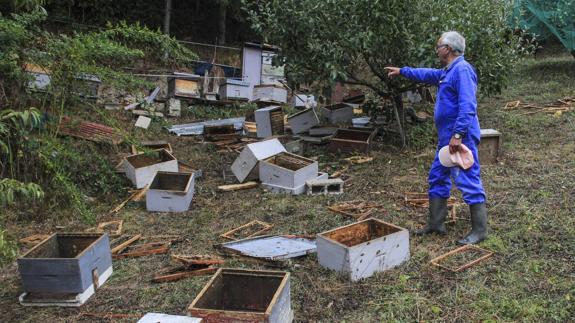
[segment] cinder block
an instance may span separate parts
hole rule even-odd
[[[253,89],[253,95],[252,100],[267,100],[284,103],[287,103],[287,90],[283,86],[272,84],[262,84],[260,85],[255,85]]]
[[[478,148],[479,162],[483,165],[492,164],[496,163],[501,153],[502,143],[502,135],[499,131],[492,129],[481,129],[481,140]]]
[[[290,285],[290,274],[287,272],[220,268],[197,296],[188,308],[189,315],[202,318],[204,323],[236,322],[290,323],[293,319],[293,312],[291,308]]]
[[[341,273],[348,277],[353,281],[372,276],[375,272],[381,272],[399,265],[409,259],[409,234],[406,229],[372,218],[334,229],[317,235],[317,251],[319,264],[325,267]]]
[[[166,103],[168,109],[168,115],[172,117],[180,117],[181,115],[181,100],[174,98],[169,98]]]
[[[67,305],[61,303],[52,305],[71,306],[79,306],[91,296],[97,288],[103,285],[112,273],[112,259],[108,235],[104,233],[93,234],[79,233],[56,233],[37,245],[17,260],[19,272],[21,276],[24,293],[20,298],[23,305],[34,305],[45,306],[50,304],[39,302],[35,304],[26,302],[27,294],[42,294],[54,296],[59,295],[77,294],[75,301]]]
[[[193,198],[195,181],[194,174],[187,173],[157,172],[146,194],[146,206],[148,211],[165,212],[183,212],[188,211]]]
[[[256,129],[258,138],[263,138],[270,137],[274,135],[280,135],[284,133],[284,120],[282,108],[279,106],[271,106],[256,110],[254,114],[257,128]]]
[[[322,119],[326,121],[327,123],[332,124],[351,123],[353,116],[353,106],[345,103],[339,103],[332,105],[326,106],[321,108]]]
[[[334,195],[343,194],[344,181],[338,178],[333,179],[325,179],[319,180],[315,179],[306,182],[308,195]]]
[[[318,162],[298,155],[283,152],[261,161],[259,167],[259,173],[260,181],[265,184],[269,184],[289,188],[295,188],[305,184],[307,180],[313,179],[317,176],[318,170]]]
[[[259,142],[247,145],[233,163],[231,167],[232,171],[239,181],[241,183],[251,174],[257,175],[259,168],[257,166],[258,162],[262,160],[286,151],[284,147],[279,140],[274,138],[269,140]]]
[[[137,154],[126,157],[124,164],[124,168],[127,176],[137,188],[142,188],[149,184],[153,179],[157,171],[178,172],[178,164],[176,158],[165,149],[161,149],[153,152]]]
[[[319,120],[317,115],[313,107],[308,109],[304,110],[290,116],[288,116],[287,120],[293,134],[298,134],[307,131],[311,128],[319,124]]]

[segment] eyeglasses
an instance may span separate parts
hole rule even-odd
[[[436,50],[440,50],[439,49],[444,47],[448,47],[450,45],[444,44],[440,45],[438,45],[436,46]]]

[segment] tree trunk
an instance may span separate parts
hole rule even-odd
[[[218,44],[220,45],[224,45],[226,41],[226,23],[227,5],[227,1],[225,0],[220,0],[219,3],[219,10],[218,31]]]
[[[165,10],[164,21],[163,32],[168,35],[170,34],[170,24],[171,18],[172,4],[172,0],[166,0],[165,4]]]

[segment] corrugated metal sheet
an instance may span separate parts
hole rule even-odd
[[[59,134],[71,136],[88,140],[99,142],[109,142],[115,144],[120,144],[123,140],[122,135],[113,128],[96,123],[78,120],[64,115],[59,126]]]
[[[202,135],[204,131],[204,126],[219,126],[229,124],[233,124],[235,131],[242,130],[245,117],[238,117],[240,118],[235,118],[216,120],[211,120],[202,122],[178,125],[174,125],[168,129],[169,132],[174,134],[178,136],[197,135]]]
[[[288,236],[262,236],[225,243],[220,246],[227,250],[247,256],[272,260],[279,260],[302,256],[307,254],[316,252],[316,242],[308,239]]]

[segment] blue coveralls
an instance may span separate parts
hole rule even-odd
[[[469,205],[485,203],[485,194],[480,177],[480,167],[477,148],[480,141],[480,128],[477,113],[476,91],[477,87],[477,76],[472,66],[462,56],[458,56],[448,67],[440,69],[403,67],[400,71],[402,75],[414,81],[438,86],[438,90],[434,112],[435,125],[438,132],[439,141],[435,157],[428,176],[429,190],[428,194],[430,198],[449,198],[451,187],[451,178],[453,178],[457,187],[462,193],[464,201]],[[472,152],[475,162],[467,171],[457,167],[448,168],[441,165],[438,156],[439,148],[448,145],[451,138],[456,132],[462,136],[462,141]]]

